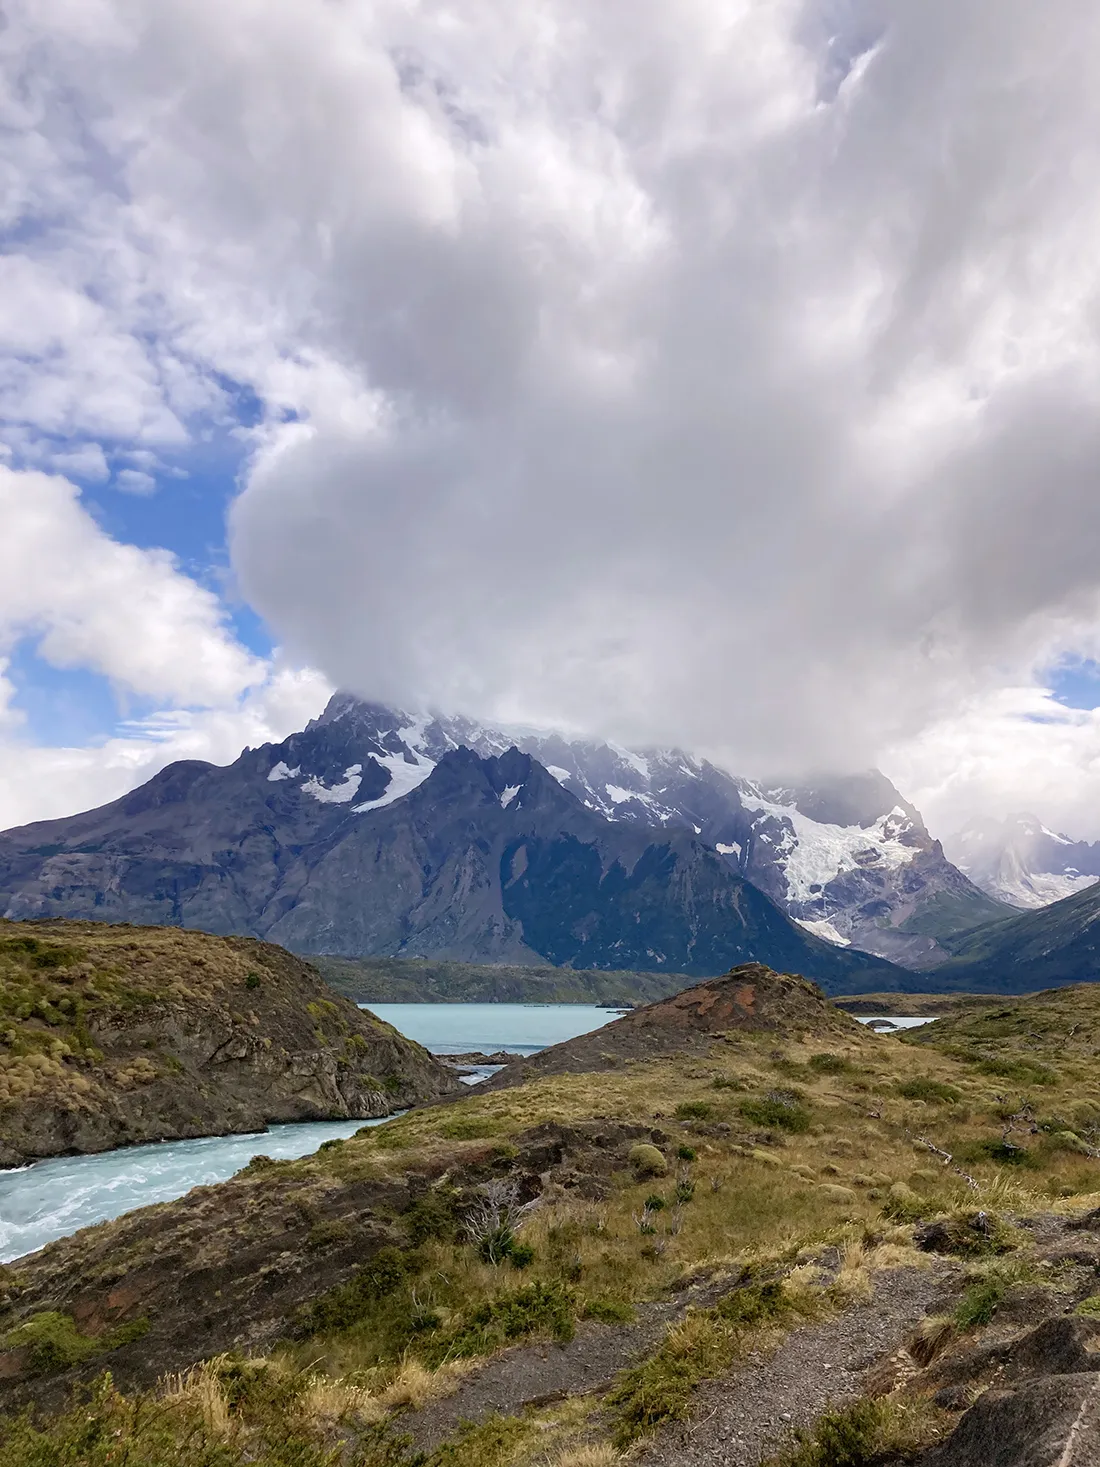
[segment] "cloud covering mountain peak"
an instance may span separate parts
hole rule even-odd
[[[18,462],[99,466],[119,443],[147,455],[224,430],[248,448],[230,524],[234,576],[291,661],[369,698],[607,735],[625,744],[682,744],[738,769],[884,766],[915,794],[955,778],[957,760],[932,768],[912,742],[1007,687],[1027,687],[1063,654],[1096,652],[1100,550],[1096,216],[1100,199],[1100,16],[1074,2],[795,0],[686,3],[474,0],[468,5],[238,0],[13,0],[2,42],[11,128],[11,267],[23,285],[7,293],[2,408]]]

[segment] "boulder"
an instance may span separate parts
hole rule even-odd
[[[1100,1462],[1100,1379],[1095,1372],[1045,1376],[1028,1380],[1011,1389],[987,1390],[963,1416],[952,1434],[919,1459],[918,1467],[1093,1467]]]

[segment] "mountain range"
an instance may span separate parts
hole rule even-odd
[[[1052,831],[1031,814],[1012,814],[1004,820],[983,819],[970,822],[951,839],[949,847],[958,867],[977,885],[997,899],[1022,909],[1039,908],[1086,889],[1100,879],[1100,842],[1076,841],[1064,834]]]
[[[1010,914],[949,862],[914,808],[877,772],[786,786],[755,783],[677,749],[641,751],[525,730],[488,729],[465,718],[420,717],[337,693],[319,718],[281,743],[245,752],[227,768],[182,760],[110,806],[63,820],[44,822],[0,835],[0,911],[14,917],[61,915],[161,922],[262,936],[300,951],[446,958],[475,962],[566,963],[581,967],[675,968],[702,975],[749,956],[829,977],[864,970],[859,951],[917,968],[950,956],[941,938]],[[701,915],[720,893],[736,893],[737,920]],[[624,915],[644,899],[651,919]],[[895,986],[884,966],[880,986]],[[737,935],[718,940],[718,925]]]
[[[487,728],[468,719],[418,716],[337,693],[321,716],[282,742],[246,750],[228,767],[181,760],[122,798],[97,810],[0,833],[0,915],[16,919],[66,917],[180,926],[266,938],[300,953],[709,976],[748,960],[803,973],[833,992],[1025,988],[1095,977],[1090,935],[1100,849],[1054,834],[1028,817],[976,829],[958,844],[965,870],[949,861],[914,807],[877,771],[784,783],[740,778],[678,749],[637,750],[532,731]],[[1029,914],[1003,900],[1046,899],[1086,883],[1088,888]]]
[[[321,720],[283,745],[248,752],[226,769],[189,761],[169,767],[141,788],[98,811],[8,832],[0,840],[0,903],[9,916],[23,919],[66,915],[261,935],[299,952],[354,956],[367,953],[713,974],[760,953],[777,966],[809,973],[832,988],[898,987],[899,970],[872,955],[842,949],[803,930],[691,830],[611,821],[579,800],[530,755],[514,748],[484,758],[466,746],[446,749],[428,770],[390,751],[371,757],[353,720]]]

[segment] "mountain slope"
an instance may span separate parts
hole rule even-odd
[[[1008,921],[987,925],[947,941],[954,949],[951,959],[929,971],[927,987],[938,989],[1016,993],[1100,979],[1100,887],[1094,886],[1033,912],[1024,913]]]
[[[310,749],[315,761],[337,754],[337,777],[323,780],[305,764],[309,731],[276,750],[247,751],[233,767],[177,764],[134,793],[96,812],[9,832],[0,839],[0,897],[10,917],[70,916],[192,926],[265,937],[301,952],[393,955],[679,972],[703,977],[753,958],[808,975],[833,988],[899,988],[905,975],[869,955],[841,950],[805,932],[690,831],[610,822],[578,800],[530,756],[516,750],[483,759],[466,747],[451,749],[403,797],[387,800],[382,770],[363,757],[339,768],[348,748]],[[306,780],[281,778],[279,751],[295,757]],[[314,728],[313,737],[330,744],[341,725]]]
[[[1042,907],[1089,887],[1100,878],[1100,842],[1073,841],[1066,835],[1049,830],[1032,814],[1013,814],[1002,822],[991,820],[972,821],[952,838],[950,845],[958,865],[983,891],[1022,910]]]

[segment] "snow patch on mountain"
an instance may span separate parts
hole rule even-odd
[[[839,932],[832,922],[827,919],[808,919],[794,918],[798,925],[810,933],[834,944],[842,947],[851,946],[851,939],[844,936]]]
[[[356,763],[345,769],[343,781],[339,785],[327,786],[315,777],[311,777],[302,783],[300,787],[302,791],[322,803],[341,804],[350,802],[357,792],[361,783],[362,764]]]
[[[381,796],[373,800],[364,802],[353,807],[353,813],[358,814],[387,806],[409,794],[427,779],[435,767],[435,762],[418,751],[413,751],[414,759],[412,763],[402,754],[375,754],[371,756],[373,762],[389,772],[391,781]]]
[[[518,785],[514,785],[506,787],[499,797],[502,808],[507,808],[519,793],[522,786]]]
[[[283,761],[278,761],[267,775],[268,782],[278,782],[297,777],[301,773],[300,766],[292,769]]]

